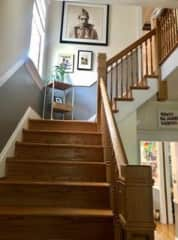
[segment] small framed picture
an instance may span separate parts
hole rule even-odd
[[[72,54],[59,54],[58,59],[57,65],[59,66],[63,66],[65,70],[66,73],[73,73],[74,71],[74,55]]]
[[[63,98],[61,97],[54,97],[55,102],[58,103],[63,103]]]
[[[77,69],[80,70],[92,70],[93,64],[93,52],[91,51],[79,50],[78,53],[78,60]]]
[[[108,25],[109,19],[109,5],[105,4],[88,3],[69,1],[64,1],[62,11],[62,21],[60,37],[60,42],[67,43],[77,43],[81,44],[100,45],[108,45]]]

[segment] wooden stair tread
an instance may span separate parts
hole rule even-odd
[[[52,160],[47,161],[49,160],[42,161],[44,160],[37,160],[27,159],[23,160],[23,159],[21,160],[17,158],[18,159],[11,157],[13,158],[9,158],[8,157],[7,162],[12,163],[23,163],[25,164],[32,163],[49,164],[70,165],[106,165],[106,163],[104,162],[97,162],[81,161],[69,161],[71,160],[66,161],[58,160],[60,161]]]
[[[81,134],[85,135],[84,134],[90,135],[88,134],[93,135],[99,135],[100,137],[101,133],[100,132],[88,131],[79,131],[75,130],[77,131],[71,130],[67,131],[59,130],[39,130],[23,129],[24,132],[36,133],[40,133],[44,134],[42,133],[47,134],[45,133],[50,134],[67,134],[65,135],[73,134],[77,135]]]
[[[93,125],[97,125],[97,123],[95,122],[91,122],[84,120],[56,120],[52,119],[54,120],[44,119],[29,119],[30,121],[35,122],[51,123],[52,122],[61,124],[59,123],[69,123],[69,124],[73,123],[86,124]]]
[[[113,214],[111,210],[103,209],[88,209],[68,208],[48,207],[9,207],[2,206],[4,207],[0,207],[0,216],[2,215],[6,215],[12,216],[10,215],[17,216],[48,216],[75,217],[96,217],[109,218],[113,217]]]
[[[103,146],[101,145],[89,145],[73,144],[61,144],[45,143],[36,143],[20,142],[16,142],[16,145],[27,146],[40,147],[38,146],[45,147],[59,147],[74,148],[90,148],[103,149]]]
[[[2,179],[4,180],[0,180],[0,184],[9,185],[7,184],[22,185],[46,185],[51,186],[49,185],[56,186],[65,186],[88,187],[110,187],[110,184],[105,182],[87,182],[81,181],[83,182],[67,181],[34,181],[14,180],[13,178],[13,180],[6,178]]]

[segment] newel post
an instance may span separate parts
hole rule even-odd
[[[101,129],[101,106],[102,102],[101,100],[100,83],[100,78],[104,78],[103,79],[106,84],[107,75],[106,77],[106,54],[104,53],[99,53],[98,56],[98,84],[97,101],[97,121],[98,129]]]
[[[154,28],[156,29],[155,42],[155,73],[158,77],[158,87],[159,91],[158,92],[158,96],[157,96],[159,101],[162,101],[167,100],[168,96],[168,94],[167,81],[163,81],[162,78],[160,62],[161,62],[161,27],[160,23],[159,16],[152,19],[152,28]]]
[[[154,233],[155,227],[153,215],[153,210],[152,187],[152,174],[151,167],[147,166],[133,165],[121,166],[121,172],[122,178],[120,178],[118,183],[119,187],[118,191],[119,193],[119,219],[121,226],[120,239],[129,240],[154,240]]]

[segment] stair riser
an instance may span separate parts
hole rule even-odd
[[[7,166],[6,176],[11,178],[12,179],[33,180],[54,180],[65,181],[63,180],[70,181],[80,181],[101,182],[105,182],[106,180],[106,170],[104,165],[96,165],[66,164],[57,164],[33,163],[22,163],[18,162],[18,163],[8,161]]]
[[[49,146],[29,146],[17,144],[16,147],[15,156],[21,159],[23,158],[30,159],[39,159],[68,160],[72,160],[91,161],[103,161],[103,149],[101,148],[89,148],[69,147]]]
[[[98,217],[98,218],[91,217],[87,218],[79,217],[74,218],[66,217],[60,217],[42,216],[44,217],[36,216],[27,216],[19,217],[7,216],[9,217],[3,216],[5,217],[0,217],[0,223],[1,229],[0,240],[33,240],[66,240],[104,240],[113,239],[113,225],[112,218],[104,219]]]
[[[101,137],[100,135],[88,134],[75,134],[49,133],[27,132],[25,131],[23,135],[23,139],[25,142],[38,143],[43,143],[62,144],[70,144],[97,145],[101,145]]]
[[[92,208],[96,209],[98,208],[102,209],[110,207],[109,200],[109,188],[105,187],[94,187],[70,186],[40,185],[24,185],[20,184],[16,185],[12,184],[5,185],[1,184],[0,187],[0,205],[3,206],[56,206],[66,208],[64,207],[77,208]]]
[[[82,123],[78,122],[67,122],[49,121],[45,122],[41,121],[29,121],[29,129],[34,130],[51,130],[60,131],[58,130],[67,131],[97,131],[97,125],[92,123],[86,122]]]

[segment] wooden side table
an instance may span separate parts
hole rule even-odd
[[[43,119],[44,117],[45,108],[46,102],[46,94],[47,88],[51,88],[52,89],[51,94],[51,99],[50,103],[51,105],[51,110],[50,115],[51,121],[53,118],[53,113],[57,111],[62,113],[63,115],[63,120],[65,117],[65,113],[70,112],[72,113],[72,121],[73,119],[73,115],[74,97],[74,89],[73,85],[67,83],[55,81],[53,81],[48,84],[45,89],[44,99],[43,110]],[[63,92],[63,103],[61,103],[54,101],[54,91],[55,89],[62,90]],[[72,88],[72,99],[71,104],[67,104],[66,101],[66,91],[71,88]]]

